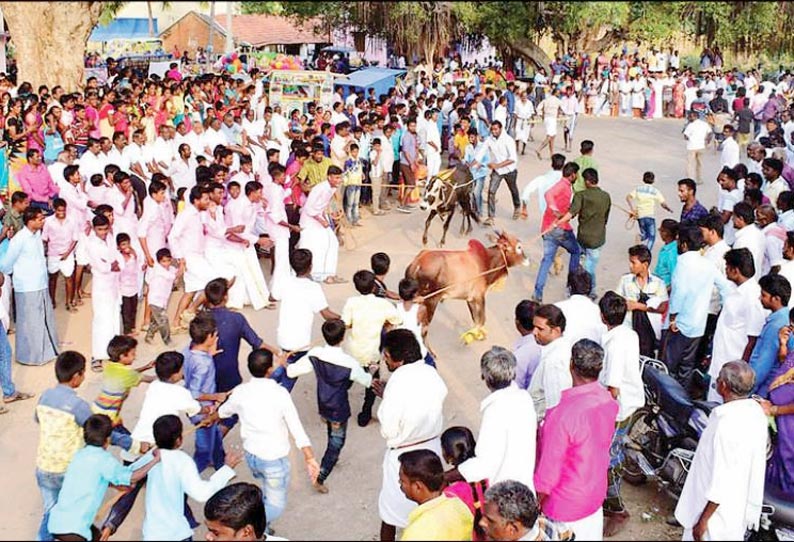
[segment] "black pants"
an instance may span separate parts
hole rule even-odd
[[[362,408],[362,414],[366,413],[368,417],[371,417],[372,411],[375,401],[377,397],[375,393],[371,387],[365,388],[365,393],[364,402]],[[380,373],[378,369],[373,375],[372,379],[380,379]]]
[[[83,542],[87,540],[83,536],[72,533],[67,534],[53,534],[53,536],[56,541],[69,542]],[[91,525],[91,532],[92,536],[91,540],[94,541],[99,540],[101,533],[94,525]]]
[[[699,362],[704,359],[707,355],[711,355],[711,349],[713,345],[713,339],[716,328],[717,321],[719,314],[708,314],[707,321],[703,337],[699,345],[696,357],[696,361]]]
[[[702,337],[688,338],[680,332],[674,333],[668,330],[665,349],[664,362],[672,376],[690,393],[693,374],[696,364],[698,347]]]
[[[132,333],[135,327],[138,303],[138,295],[126,297],[128,296],[122,296],[121,313],[122,320],[123,334],[127,334]]]
[[[300,207],[293,204],[285,205],[288,223],[292,225],[299,225],[300,215]],[[290,232],[289,247],[290,255],[295,250],[300,238],[300,232]]]
[[[488,214],[489,218],[495,217],[495,199],[496,193],[503,179],[505,180],[510,191],[513,205],[514,211],[520,209],[520,198],[517,183],[517,169],[507,174],[500,174],[494,171],[491,174],[490,182],[488,190]]]

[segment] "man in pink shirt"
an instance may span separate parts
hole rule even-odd
[[[156,263],[155,259],[158,249],[167,248],[167,237],[173,223],[173,213],[171,203],[167,200],[166,185],[160,181],[154,180],[148,186],[149,197],[143,201],[143,213],[138,223],[137,234],[147,266],[152,269]],[[167,202],[167,207],[162,204]]]
[[[52,214],[52,199],[59,194],[59,190],[52,179],[49,170],[43,164],[43,159],[41,151],[34,149],[29,149],[26,154],[28,163],[21,167],[17,173],[16,178],[22,189],[30,197],[30,205],[34,207],[40,208],[48,214]]]
[[[560,223],[559,219],[567,213],[570,207],[573,193],[572,185],[576,180],[579,166],[571,161],[563,167],[562,178],[545,193],[546,209],[542,218],[541,229],[543,233],[543,256],[536,280],[532,300],[541,303],[546,281],[556,253],[560,246],[570,253],[569,274],[579,268],[579,261],[582,250],[574,234],[571,226],[568,222]]]
[[[190,190],[189,203],[182,212],[178,214],[168,237],[168,241],[173,254],[179,261],[179,272],[184,274],[185,292],[179,302],[173,323],[174,331],[185,327],[181,325],[182,315],[198,292],[198,297],[193,306],[200,304],[203,299],[203,289],[209,281],[220,276],[205,255],[207,231],[206,212],[210,202],[209,194],[211,190],[207,185],[196,185]]]
[[[67,215],[67,204],[62,198],[56,198],[53,202],[55,213],[45,219],[42,234],[42,239],[45,243],[49,281],[49,291],[53,307],[56,307],[56,292],[58,273],[63,274],[65,281],[65,304],[67,312],[73,312],[77,310],[74,306],[74,288],[73,275],[75,267],[74,251],[80,235],[80,229],[75,219]]]
[[[290,232],[300,232],[300,227],[289,223],[284,199],[292,192],[284,186],[287,179],[285,168],[279,164],[272,168],[272,182],[265,186],[263,196],[267,203],[265,214],[265,224],[270,238],[275,244],[275,263],[272,275],[271,288],[271,295],[274,300],[281,300],[281,289],[290,276],[289,251]]]
[[[342,180],[342,170],[336,166],[329,166],[327,174],[329,178],[313,187],[302,210],[299,224],[301,228],[301,237],[297,247],[307,249],[311,252],[313,257],[312,278],[316,281],[322,281],[327,284],[337,284],[347,282],[337,275],[338,250],[339,244],[333,227],[329,209],[335,193]]]
[[[565,522],[579,540],[603,540],[603,521],[602,504],[607,492],[607,476],[610,460],[610,448],[619,406],[607,389],[597,381],[603,365],[604,351],[597,343],[588,339],[581,339],[573,345],[570,365],[573,387],[562,391],[560,403],[547,411],[539,436],[539,454],[534,479],[539,504],[543,514],[553,520]]]

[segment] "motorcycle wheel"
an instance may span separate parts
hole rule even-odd
[[[641,450],[645,450],[651,441],[656,439],[658,434],[658,429],[653,422],[650,425],[645,421],[647,416],[651,414],[650,409],[642,408],[635,412],[632,416],[626,433],[629,440]],[[633,485],[643,485],[647,480],[647,476],[645,475],[637,462],[632,459],[630,455],[626,454],[621,473],[622,479]]]

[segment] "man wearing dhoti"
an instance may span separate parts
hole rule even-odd
[[[342,170],[336,166],[329,166],[327,180],[320,183],[312,189],[302,210],[299,224],[302,229],[298,248],[306,248],[312,253],[313,263],[312,278],[317,281],[323,281],[328,284],[338,284],[346,281],[336,274],[339,244],[332,223],[332,218],[328,209],[342,180]]]

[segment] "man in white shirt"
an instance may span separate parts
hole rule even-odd
[[[135,174],[140,178],[145,180],[151,178],[151,174],[146,166],[148,160],[145,156],[146,135],[144,129],[140,129],[133,132],[131,143],[124,147],[123,154],[129,166],[131,174]]]
[[[115,132],[113,135],[113,143],[111,148],[107,155],[107,163],[116,165],[123,171],[130,174],[130,164],[128,155],[125,155],[124,150],[127,145],[127,136],[122,132]]]
[[[495,345],[481,357],[481,375],[490,393],[481,403],[482,420],[474,456],[458,465],[458,471],[469,483],[487,479],[491,485],[504,480],[517,480],[534,490],[534,472],[536,449],[537,418],[531,396],[526,391],[519,388],[515,383],[516,359],[512,353],[504,348]]]
[[[495,121],[490,125],[491,136],[487,139],[486,144],[491,154],[491,160],[488,165],[491,170],[491,177],[488,189],[488,218],[483,224],[493,226],[496,208],[495,200],[497,191],[502,181],[505,180],[510,191],[514,210],[512,219],[517,220],[520,215],[520,198],[517,183],[517,157],[515,141],[508,135],[499,121]]]
[[[441,137],[438,128],[437,122],[438,114],[438,110],[434,109],[430,109],[425,114],[426,121],[425,140],[425,152],[428,178],[431,178],[439,173],[441,166]]]
[[[299,224],[302,229],[298,248],[307,248],[312,252],[314,263],[314,270],[313,275],[316,280],[321,280],[328,284],[338,284],[346,281],[337,275],[337,267],[339,243],[331,223],[331,219],[328,209],[337,187],[341,184],[342,176],[341,169],[335,166],[330,166],[328,170],[328,179],[313,187],[302,210]]]
[[[740,150],[735,138],[735,129],[732,125],[728,124],[723,127],[724,139],[721,146],[720,166],[733,168],[740,162]]]
[[[336,131],[335,135],[331,141],[330,150],[330,157],[333,164],[341,169],[344,169],[344,164],[348,158],[350,145],[355,142],[350,132],[350,123],[346,120],[336,125]]]
[[[192,155],[192,149],[188,143],[181,143],[178,148],[179,157],[172,162],[168,173],[172,179],[174,190],[177,191],[181,188],[185,188],[188,193],[192,187],[196,185],[196,170],[198,166],[196,159]],[[172,195],[176,198],[176,193]]]
[[[777,211],[777,199],[781,192],[789,190],[789,184],[782,178],[783,164],[781,160],[774,158],[765,158],[762,162],[761,168],[762,170],[762,176],[766,182],[763,190],[763,194],[768,197],[771,204]]]
[[[725,300],[716,325],[709,373],[711,377],[708,401],[722,402],[722,398],[717,391],[717,379],[722,368],[727,362],[735,360],[748,360],[763,327],[768,313],[760,303],[761,289],[757,281],[753,276],[755,271],[752,255],[747,249],[734,249],[726,253],[724,257],[727,278],[738,286]]]
[[[530,198],[533,192],[537,192],[537,196],[539,211],[539,216],[543,217],[546,207],[545,194],[547,190],[559,182],[562,177],[562,170],[566,161],[564,155],[558,153],[553,155],[551,161],[551,169],[530,181],[521,193],[521,198],[522,205],[521,214],[522,220],[528,217],[527,207]]]
[[[723,236],[727,245],[732,245],[735,241],[735,229],[731,219],[734,206],[743,200],[743,193],[738,187],[737,173],[731,168],[725,166],[718,175],[717,180],[720,187],[718,197],[717,208],[720,213],[720,219],[724,226]]]
[[[564,335],[571,345],[582,339],[589,339],[597,343],[601,343],[601,337],[606,331],[598,306],[588,297],[592,290],[592,281],[589,274],[581,268],[577,271],[569,274],[567,283],[570,294],[569,298],[554,304],[564,312],[566,323]]]
[[[100,174],[104,177],[104,169],[107,164],[102,155],[99,140],[89,138],[86,151],[80,158],[80,162],[79,166],[81,175],[87,182],[94,174]]]
[[[314,456],[313,450],[289,393],[270,377],[274,369],[273,353],[260,347],[248,355],[248,367],[253,379],[236,387],[226,401],[218,409],[217,414],[222,419],[238,415],[242,426],[241,432],[246,461],[255,479],[261,482],[264,495],[267,522],[270,524],[281,516],[287,504],[287,493],[291,468],[289,457],[290,447],[289,434],[294,438],[296,447],[301,450],[312,484],[316,481],[320,468]]]
[[[387,333],[382,340],[382,355],[387,367],[392,374],[386,384],[379,380],[374,380],[372,385],[376,393],[383,397],[377,415],[387,447],[383,461],[383,481],[378,503],[381,520],[380,540],[395,540],[396,527],[405,528],[408,523],[408,516],[416,506],[414,502],[407,499],[400,487],[399,469],[399,456],[405,452],[427,448],[441,457],[440,435],[443,428],[443,402],[449,390],[435,369],[422,361],[420,346],[411,330],[397,329]]]
[[[777,221],[777,214],[771,205],[766,204],[760,206],[755,210],[756,216],[756,222],[764,235],[765,243],[764,259],[760,276],[768,274],[772,267],[778,266],[782,263],[783,257],[783,248],[786,237],[786,231]]]
[[[758,279],[762,276],[761,271],[763,266],[766,243],[765,237],[762,231],[755,225],[755,215],[754,211],[750,205],[744,202],[740,202],[734,206],[733,216],[732,218],[734,226],[736,230],[736,238],[733,249],[748,248],[753,256],[755,272],[755,278]]]
[[[623,297],[612,291],[608,291],[599,302],[600,313],[607,330],[602,337],[601,344],[604,350],[604,361],[599,380],[619,403],[619,409],[616,421],[616,429],[610,450],[610,465],[608,477],[607,497],[604,502],[605,523],[604,530],[605,537],[611,537],[618,533],[629,518],[629,514],[625,507],[620,494],[621,482],[621,468],[624,458],[623,443],[632,416],[636,410],[643,407],[645,403],[644,389],[639,362],[640,351],[638,334],[632,329],[623,325],[627,311],[627,303]]]
[[[684,130],[683,134],[687,142],[687,176],[695,180],[698,184],[702,184],[702,178],[701,174],[702,166],[702,155],[713,136],[713,132],[710,125],[705,121],[700,119],[698,113],[694,111],[690,111],[688,115],[689,123]]]
[[[559,98],[559,90],[555,87],[537,107],[537,114],[543,116],[544,127],[546,136],[540,147],[536,151],[537,158],[541,160],[541,151],[548,145],[549,151],[550,156],[554,154],[554,139],[557,133],[557,118],[563,103]]]
[[[788,232],[794,230],[794,192],[790,191],[784,191],[778,196],[777,207],[779,212],[778,223]]]
[[[767,419],[761,406],[748,396],[755,383],[755,375],[752,368],[744,361],[729,361],[720,371],[717,383],[717,390],[724,400],[724,404],[713,409],[708,424],[698,443],[696,452],[675,511],[675,517],[684,528],[683,540],[742,540],[747,529],[757,529],[763,501],[767,435]]]
[[[562,391],[572,387],[572,378],[570,370],[571,350],[571,344],[563,335],[566,325],[565,315],[560,308],[554,305],[542,305],[535,313],[533,320],[534,326],[534,335],[537,343],[542,346],[540,362],[530,381],[529,389],[539,421],[545,416],[546,411],[559,403]]]

